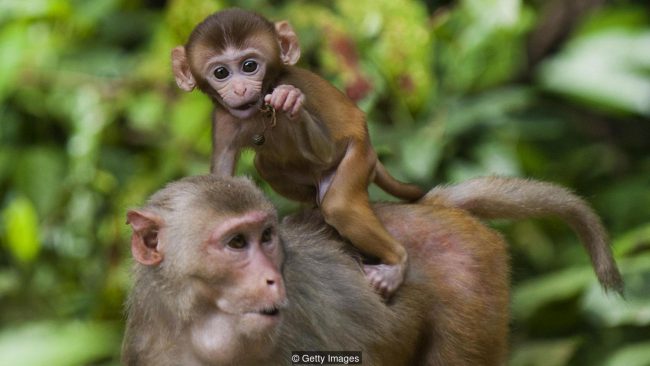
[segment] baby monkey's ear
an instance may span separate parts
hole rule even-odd
[[[293,65],[298,62],[301,53],[297,35],[296,34],[288,21],[280,21],[275,23],[275,27],[278,34],[278,42],[280,46],[280,56],[283,63],[289,65]]]

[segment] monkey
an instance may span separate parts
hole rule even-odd
[[[403,183],[392,177],[378,159],[370,141],[364,113],[346,96],[327,81],[312,72],[295,66],[301,55],[297,36],[288,21],[272,23],[258,14],[240,9],[228,9],[210,15],[192,31],[186,44],[174,48],[171,55],[173,72],[178,86],[188,92],[197,88],[211,98],[215,107],[212,122],[213,153],[211,159],[211,172],[218,175],[233,175],[240,150],[251,147],[255,152],[255,166],[261,177],[278,193],[293,200],[318,206],[327,222],[361,251],[380,260],[378,264],[368,264],[364,268],[370,283],[383,297],[389,297],[403,281],[408,256],[401,244],[387,232],[371,208],[367,189],[372,181],[387,192],[401,199],[415,201],[425,193],[415,185]]]
[[[514,178],[480,178],[451,186],[433,188],[419,203],[383,203],[372,206],[390,233],[403,243],[412,258],[402,286],[387,303],[368,286],[355,250],[326,221],[319,210],[307,210],[279,220],[273,205],[248,178],[208,175],[185,178],[170,184],[152,196],[144,207],[128,211],[127,222],[132,228],[131,249],[134,259],[134,284],[127,301],[127,321],[121,357],[124,365],[290,365],[293,351],[360,351],[364,365],[379,366],[504,365],[508,354],[509,292],[509,259],[504,237],[481,222],[478,218],[522,218],[552,215],[568,221],[585,242],[603,288],[621,292],[624,285],[607,243],[606,233],[592,208],[570,191],[552,184]]]
[[[133,231],[131,246],[132,255],[138,264],[134,269],[134,287],[127,306],[129,315],[124,352],[124,365],[228,365],[237,357],[235,345],[245,340],[248,346],[263,349],[268,337],[267,333],[275,328],[279,319],[278,312],[286,303],[285,285],[280,272],[284,254],[279,242],[277,216],[272,205],[260,192],[242,183],[243,179],[219,180],[212,176],[175,183],[153,195],[145,208],[127,212],[127,220]],[[236,330],[230,339],[225,339],[229,333],[218,334],[211,331],[216,328]],[[148,327],[144,333],[140,327]]]

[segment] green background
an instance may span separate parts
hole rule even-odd
[[[170,49],[184,41],[195,24],[213,11],[235,5],[256,10],[274,20],[289,19],[299,35],[303,50],[302,65],[320,74],[353,97],[367,113],[372,140],[382,160],[396,177],[428,187],[491,174],[531,177],[567,185],[594,205],[611,234],[614,251],[627,282],[626,300],[604,295],[574,234],[562,223],[552,220],[493,223],[510,241],[513,267],[511,365],[650,365],[650,10],[647,1],[557,0],[414,1],[370,0],[305,1],[127,0],[0,0],[0,365],[117,365],[123,324],[122,305],[129,286],[130,253],[125,211],[143,203],[147,196],[171,180],[208,171],[210,149],[209,100],[197,92],[184,94],[174,83],[170,66]],[[243,156],[238,173],[255,176],[250,152]],[[283,213],[296,206],[272,195]],[[374,187],[371,192],[375,200],[388,198]]]

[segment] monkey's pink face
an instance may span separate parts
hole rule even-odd
[[[283,253],[277,229],[278,225],[275,214],[266,211],[250,211],[243,214],[223,216],[206,221],[204,240],[198,253],[201,270],[192,274],[193,278],[201,279],[202,285],[201,297],[207,301],[209,311],[205,317],[196,322],[192,330],[191,339],[193,346],[202,358],[216,364],[230,364],[233,359],[241,358],[241,344],[245,344],[263,354],[273,349],[273,343],[269,334],[277,329],[281,323],[283,311],[287,303],[286,293],[281,271]]]
[[[252,48],[241,50],[229,46],[225,51],[208,59],[203,70],[204,77],[221,98],[222,105],[235,117],[239,119],[247,119],[258,113],[263,103],[262,86],[267,67],[267,61],[263,54],[259,52],[257,48]]]
[[[219,290],[219,295],[215,302],[216,308],[225,315],[234,317],[245,327],[264,327],[277,324],[280,318],[281,310],[286,304],[286,293],[280,268],[283,258],[283,254],[277,229],[277,220],[275,215],[260,211],[255,211],[227,219],[214,229],[207,243],[206,257],[216,259],[215,267],[229,269],[224,284]]]

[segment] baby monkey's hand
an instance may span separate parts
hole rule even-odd
[[[283,84],[276,87],[271,94],[267,94],[264,99],[265,104],[272,106],[277,111],[283,111],[288,114],[291,119],[295,118],[299,113],[305,101],[305,96],[301,90],[291,85]]]

